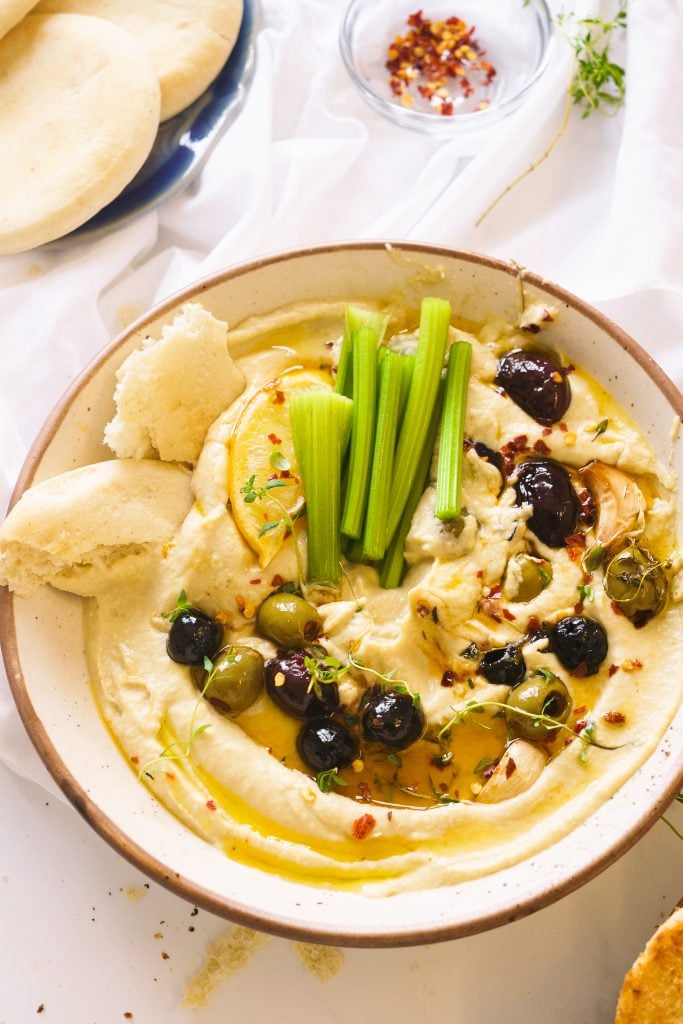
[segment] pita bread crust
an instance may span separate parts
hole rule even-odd
[[[144,347],[131,353],[117,372],[117,385],[114,396],[117,409],[116,417],[105,427],[104,440],[118,457],[137,458],[156,456],[163,460],[195,463],[200,455],[208,427],[244,390],[245,379],[229,355],[226,323],[215,318],[198,303],[184,305],[171,323],[164,326],[159,340],[146,339]]]
[[[131,32],[146,49],[159,78],[161,89],[161,121],[166,120],[185,108],[201,95],[223,67],[235,44],[243,17],[243,0],[114,0],[41,0],[39,12],[71,12],[91,15],[106,19]]]
[[[17,24],[36,6],[37,0],[0,0],[0,38],[10,31]]]
[[[0,41],[0,138],[4,139],[0,154],[0,254],[19,252],[54,240],[81,225],[117,196],[136,174],[152,148],[158,128],[160,102],[158,80],[143,49],[127,32],[101,19],[70,14],[42,16],[31,14]]]
[[[0,584],[7,585],[20,596],[28,597],[44,582],[83,596],[93,596],[102,585],[139,576],[151,553],[157,563],[159,546],[172,540],[193,503],[189,472],[181,466],[150,460],[113,460],[86,466],[44,481],[25,492],[0,528]]]
[[[624,979],[616,1012],[615,1024],[680,1024],[683,1019],[683,908],[679,908],[659,927]]]

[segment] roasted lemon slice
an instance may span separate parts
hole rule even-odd
[[[283,520],[285,513],[294,516],[304,504],[303,487],[294,451],[289,410],[289,397],[294,390],[332,387],[330,375],[323,371],[296,369],[288,372],[259,389],[247,403],[237,422],[229,446],[228,492],[234,519],[245,540],[258,556],[261,568],[265,568],[277,554],[287,536],[287,528]]]

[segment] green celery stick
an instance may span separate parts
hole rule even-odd
[[[361,327],[353,336],[352,356],[353,362],[353,412],[347,482],[342,517],[342,532],[349,537],[358,538],[362,535],[366,504],[370,480],[370,473],[375,426],[377,362],[377,333],[370,327]]]
[[[415,479],[421,454],[432,417],[442,371],[450,321],[451,307],[447,301],[437,298],[427,298],[422,301],[418,345],[415,364],[394,462],[387,536],[390,541],[396,531]]]
[[[464,340],[453,343],[449,353],[445,395],[439,444],[435,512],[436,517],[444,521],[456,519],[460,516],[460,498],[462,471],[464,430],[470,363],[472,350],[471,344]]]
[[[371,473],[365,522],[363,553],[368,560],[378,560],[383,558],[387,543],[387,524],[391,487],[391,483],[399,416],[401,393],[404,376],[403,364],[405,357],[384,348],[380,364],[376,423]]]
[[[405,570],[405,562],[404,555],[405,543],[415,511],[428,483],[436,436],[441,413],[443,386],[440,386],[432,415],[419,457],[416,473],[397,529],[387,550],[380,572],[380,585],[385,589],[391,589],[400,586]]]
[[[326,389],[294,390],[290,398],[290,414],[295,452],[302,476],[306,503],[308,558],[307,578],[310,583],[336,587],[341,579],[341,483],[342,461],[350,432],[353,402],[349,399]]]

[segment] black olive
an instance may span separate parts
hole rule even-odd
[[[316,718],[304,724],[297,738],[297,749],[303,761],[315,772],[323,772],[348,767],[359,755],[359,746],[357,740],[343,724],[334,720],[325,718]]]
[[[602,626],[594,619],[578,615],[561,618],[549,632],[549,647],[565,668],[571,671],[581,668],[581,675],[593,675],[597,673],[607,654],[608,648],[607,636]]]
[[[500,492],[504,489],[506,483],[505,462],[501,452],[493,450],[481,442],[474,442],[473,445],[474,450],[481,459],[488,462],[498,470],[501,478],[501,485]]]
[[[339,694],[337,682],[312,682],[311,674],[305,664],[307,652],[300,650],[296,651],[278,652],[277,656],[267,661],[265,667],[265,676],[266,690],[273,701],[287,714],[294,718],[303,719],[330,716],[336,711],[339,705]]]
[[[524,411],[538,422],[544,425],[558,422],[567,410],[571,399],[569,384],[559,364],[546,356],[538,353],[516,350],[509,353],[499,361],[495,380]]]
[[[207,614],[195,608],[187,608],[178,614],[172,624],[167,639],[166,647],[169,657],[176,662],[189,665],[203,665],[205,656],[211,660],[221,646],[223,639],[223,628],[220,622]]]
[[[520,647],[514,644],[510,644],[504,647],[489,650],[482,657],[478,671],[492,684],[514,687],[520,683],[524,677],[526,670],[525,662]]]
[[[563,545],[566,537],[574,533],[577,528],[580,508],[578,498],[568,473],[558,462],[539,459],[522,463],[519,467],[515,488],[519,504],[526,503],[531,504],[533,511],[527,525],[537,537],[548,546],[556,548]]]
[[[361,731],[366,742],[375,742],[394,750],[403,750],[420,738],[424,729],[425,721],[420,704],[415,702],[410,694],[391,689],[383,690],[378,687],[369,691],[361,705]]]

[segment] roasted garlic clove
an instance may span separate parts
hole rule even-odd
[[[598,461],[593,461],[583,468],[580,472],[595,500],[598,510],[596,529],[597,540],[607,549],[613,548],[628,537],[633,537],[642,531],[644,521],[645,499],[639,486],[627,475],[614,467]]]
[[[532,744],[520,739],[515,739],[509,744],[495,770],[483,787],[477,798],[479,803],[498,803],[512,798],[528,790],[539,777],[547,761],[545,753]]]

